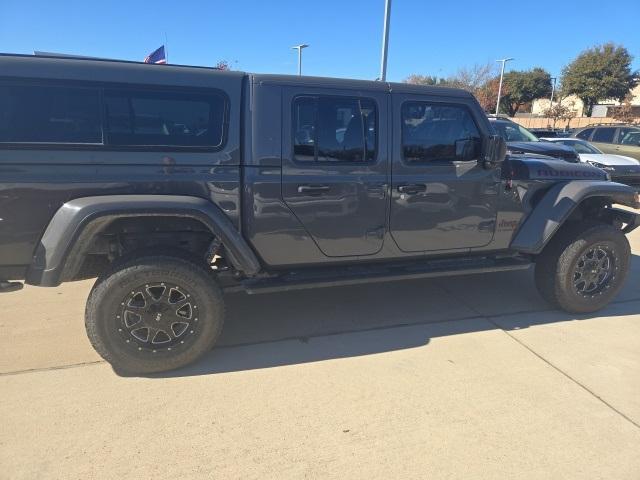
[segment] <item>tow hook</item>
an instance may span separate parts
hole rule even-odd
[[[17,282],[4,281],[0,281],[0,293],[4,293],[13,292],[21,290],[24,286],[23,283]]]

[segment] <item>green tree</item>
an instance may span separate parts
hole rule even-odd
[[[563,68],[562,79],[563,90],[565,94],[574,94],[582,100],[587,116],[591,116],[594,105],[601,101],[609,99],[617,99],[621,101],[637,83],[637,73],[631,70],[632,57],[626,48],[609,43],[583,51],[572,63]]]
[[[537,67],[527,71],[510,71],[504,75],[503,86],[504,93],[503,100],[509,115],[514,116],[522,106],[530,103],[536,99],[550,96],[551,92],[551,77],[549,73],[541,68]]]
[[[439,78],[435,76],[427,75],[412,74],[404,80],[405,83],[419,85],[425,85],[429,86],[440,85],[444,85],[447,81],[443,78]]]

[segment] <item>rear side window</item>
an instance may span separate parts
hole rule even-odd
[[[612,143],[615,135],[616,128],[605,127],[607,128],[597,128],[593,136],[592,140],[593,142]]]
[[[197,147],[219,147],[223,144],[226,101],[222,95],[148,90],[105,90],[104,97],[106,120],[105,131],[109,145],[130,146],[174,146]]]
[[[374,161],[376,154],[377,125],[375,104],[372,100],[366,99],[331,97],[299,97],[294,102],[293,116],[294,154],[297,161],[335,162],[359,162]]]
[[[448,162],[457,160],[457,146],[464,140],[471,140],[477,154],[479,154],[481,143],[481,137],[469,111],[464,106],[431,104],[423,102],[408,102],[402,105],[402,148],[405,161],[412,163],[417,162]]]
[[[98,144],[102,143],[102,135],[99,93],[98,89],[59,86],[23,85],[0,85],[0,143],[51,143]]]
[[[594,129],[592,128],[588,128],[576,134],[576,138],[579,138],[583,140],[588,140],[590,136]]]

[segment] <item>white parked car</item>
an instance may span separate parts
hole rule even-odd
[[[603,169],[609,173],[614,181],[638,187],[640,187],[640,161],[631,157],[614,154],[608,154],[603,152],[587,141],[575,138],[543,138],[542,140],[561,144],[574,148],[578,154],[581,162],[586,162]]]

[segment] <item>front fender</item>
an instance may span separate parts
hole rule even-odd
[[[115,195],[111,196],[84,197],[72,200],[66,203],[58,210],[49,224],[36,249],[33,261],[27,272],[26,283],[43,286],[58,286],[64,278],[63,273],[73,251],[80,258],[83,247],[100,231],[114,220],[127,217],[172,216],[196,219],[206,225],[224,246],[234,267],[249,276],[255,275],[260,269],[260,264],[254,253],[224,212],[212,202],[198,197],[161,195]]]
[[[638,208],[638,196],[634,189],[626,185],[607,181],[570,181],[556,184],[547,192],[521,226],[511,242],[510,248],[519,252],[531,254],[537,254],[541,252],[546,244],[582,201],[591,197],[605,197],[611,199],[611,203],[615,203]]]

